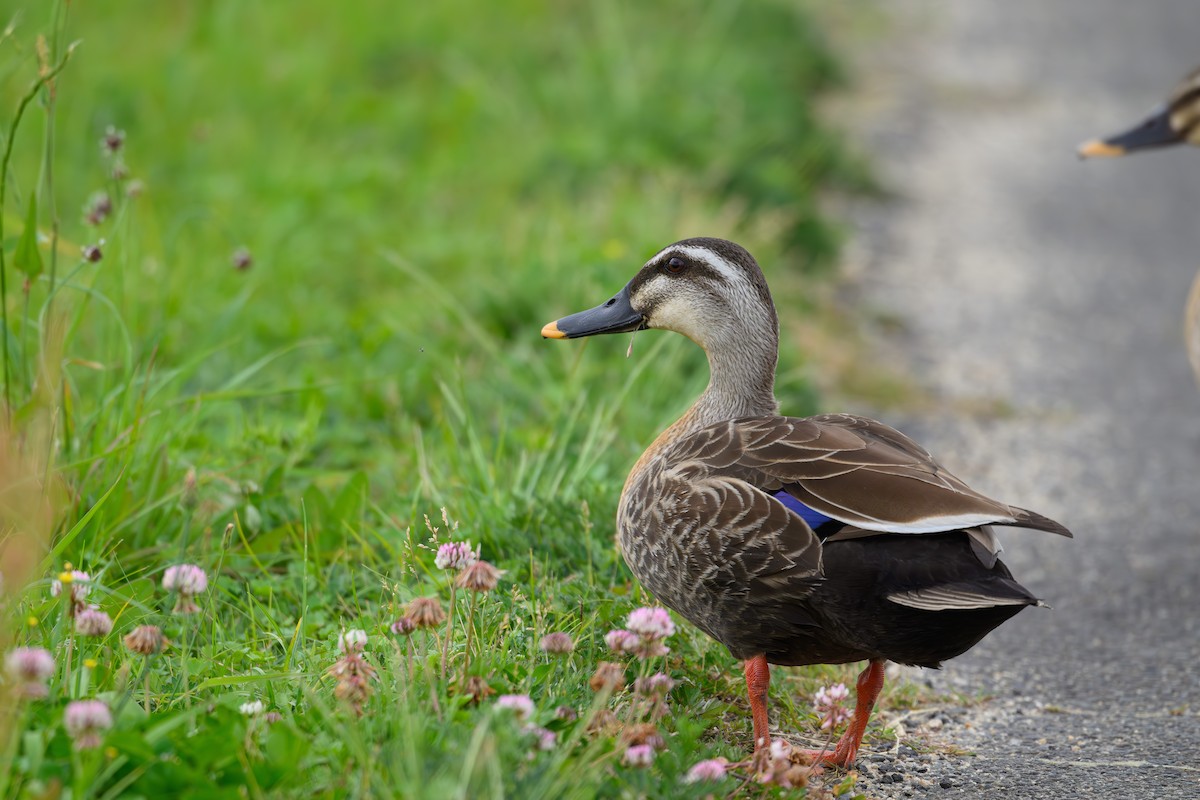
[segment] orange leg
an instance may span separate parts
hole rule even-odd
[[[856,705],[855,711],[848,728],[839,741],[834,751],[805,751],[818,762],[845,768],[850,766],[854,761],[864,735],[871,712],[884,684],[885,670],[885,661],[872,659],[857,680]]]
[[[764,653],[744,661],[744,671],[753,723],[753,731],[756,751],[769,745],[767,701],[770,678],[770,669]]]

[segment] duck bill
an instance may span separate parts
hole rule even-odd
[[[1132,129],[1104,139],[1097,139],[1086,142],[1077,149],[1080,158],[1120,156],[1130,152],[1175,144],[1182,142],[1182,136],[1171,126],[1171,116],[1169,108],[1164,106]]]
[[[591,309],[573,314],[545,325],[541,331],[544,338],[560,339],[579,338],[593,335],[637,331],[645,328],[645,321],[641,313],[632,308],[630,301],[629,285],[604,304]]]

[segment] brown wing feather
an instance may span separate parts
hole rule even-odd
[[[821,582],[821,544],[807,524],[773,497],[751,483],[728,473],[741,441],[732,429],[716,427],[673,441],[660,459],[649,460],[629,481],[618,512],[619,541],[631,568],[651,593],[723,642],[736,640],[738,628],[761,623],[809,595]]]
[[[993,524],[1023,526],[1069,536],[1069,530],[1044,516],[985,497],[945,469],[923,448],[895,429],[867,418],[838,414],[804,418],[760,417],[735,420],[718,424],[689,439],[699,438],[709,442],[709,451],[721,455],[705,466],[746,481],[769,492],[783,489],[819,513],[865,529],[882,532],[931,532]],[[720,441],[719,449],[710,442]]]
[[[806,524],[788,511],[779,501],[746,482],[733,478],[713,476],[678,489],[692,493],[688,503],[706,540],[701,548],[694,548],[691,554],[700,553],[707,572],[693,575],[711,589],[748,597],[773,597],[776,602],[783,593],[800,597],[810,592],[820,571],[821,543]]]

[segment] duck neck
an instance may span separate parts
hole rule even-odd
[[[771,330],[769,336],[760,331],[732,336],[718,346],[705,347],[710,367],[710,380],[707,388],[680,421],[682,425],[696,429],[727,420],[751,416],[774,415],[779,409],[774,393],[774,383],[778,351],[778,339],[776,330]]]

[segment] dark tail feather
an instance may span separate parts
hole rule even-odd
[[[1074,538],[1071,531],[1059,523],[1047,517],[1025,509],[1013,507],[1013,511],[1016,512],[1016,521],[1012,523],[1001,523],[1011,526],[1039,530],[1052,533],[1070,538]]]

